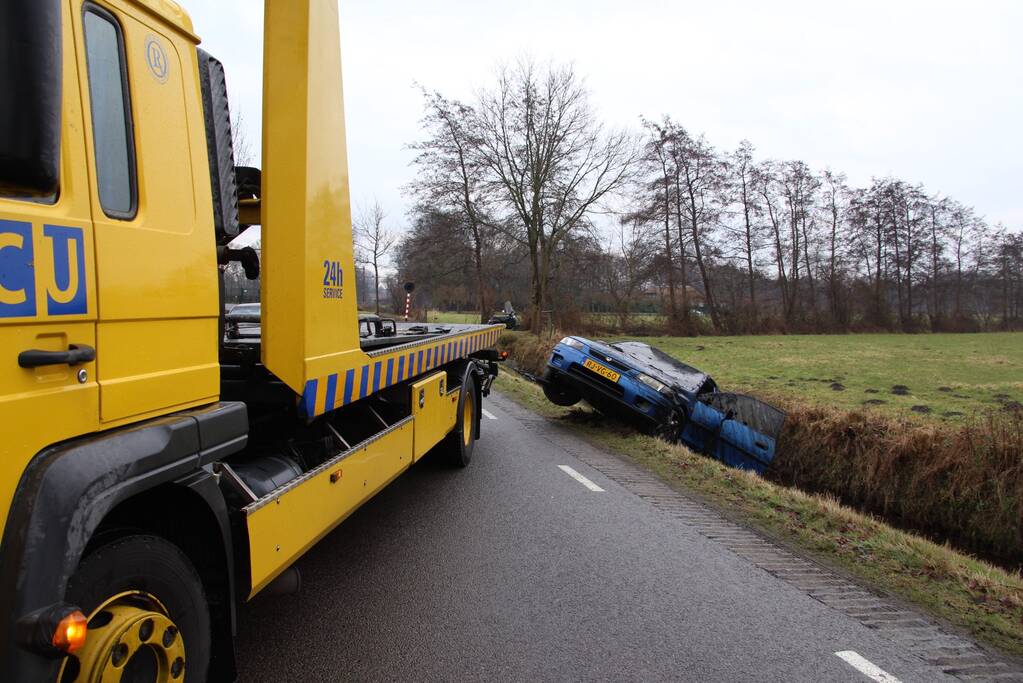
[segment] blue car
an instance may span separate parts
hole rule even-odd
[[[584,400],[603,414],[625,419],[646,432],[658,435],[670,441],[683,443],[694,450],[714,457],[734,467],[763,473],[773,459],[785,416],[781,411],[752,397],[720,391],[710,376],[644,343],[631,340],[607,344],[571,335],[562,339],[552,350],[541,384],[548,399],[557,405],[569,406]]]

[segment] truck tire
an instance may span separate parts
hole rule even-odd
[[[111,679],[131,683],[139,681],[206,683],[211,655],[211,629],[209,612],[201,580],[189,560],[178,547],[159,537],[147,535],[133,535],[118,539],[96,549],[84,558],[68,585],[67,601],[80,607],[89,619],[86,646],[65,661],[60,681],[95,681]]]
[[[476,440],[476,427],[480,411],[480,401],[476,384],[470,373],[466,373],[463,380],[458,403],[456,424],[455,428],[445,439],[442,446],[446,460],[454,467],[464,468],[471,462]]]

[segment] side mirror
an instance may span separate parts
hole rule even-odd
[[[0,94],[0,182],[0,193],[25,197],[45,197],[54,195],[58,191],[59,179],[62,90],[62,51],[61,4],[59,0],[4,0],[0,5]]]

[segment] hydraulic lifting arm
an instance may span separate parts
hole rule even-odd
[[[301,396],[308,382],[361,362],[354,281],[354,261],[342,87],[339,26],[337,0],[265,0],[265,24],[263,119],[263,182],[262,217],[263,260],[262,359],[267,368]]]

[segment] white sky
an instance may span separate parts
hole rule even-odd
[[[450,96],[469,99],[477,86],[487,84],[496,63],[528,54],[540,60],[571,61],[587,79],[597,108],[612,125],[638,126],[641,114],[654,119],[666,113],[723,149],[750,138],[762,157],[801,159],[818,169],[828,166],[847,173],[852,184],[866,185],[872,176],[894,175],[973,205],[993,223],[1000,221],[1017,230],[1023,221],[1023,0],[867,0],[835,2],[826,0],[714,0],[703,2],[580,0],[341,0],[341,29],[352,197],[357,206],[379,198],[394,227],[404,227],[407,205],[399,190],[412,176],[405,144],[418,138],[422,107],[415,81]],[[250,139],[257,142],[261,110],[262,1],[257,0],[183,0],[207,49],[224,62],[234,105],[243,111]]]

